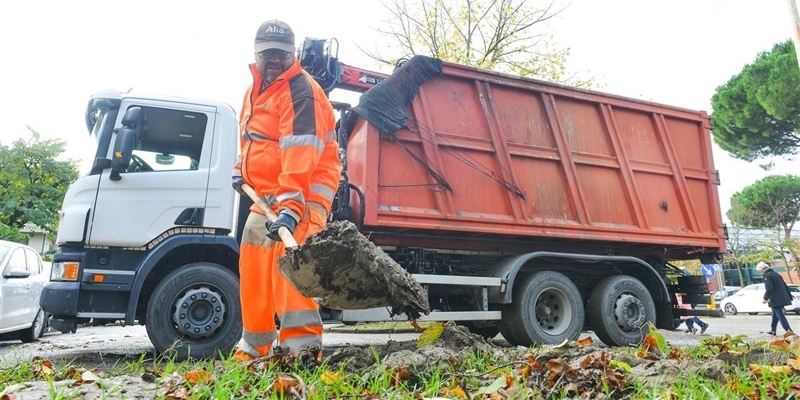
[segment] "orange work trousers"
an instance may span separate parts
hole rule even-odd
[[[282,241],[273,241],[266,236],[265,216],[251,210],[244,228],[240,252],[240,293],[243,323],[243,333],[238,349],[256,358],[272,354],[273,343],[277,340],[282,350],[290,353],[316,346],[321,347],[323,327],[318,304],[314,299],[303,296],[281,273],[278,266],[278,260],[285,252],[285,247]],[[306,237],[323,229],[326,222],[325,212],[318,207],[307,207],[307,214],[298,224],[294,232],[294,237],[299,244],[303,243]],[[280,319],[280,330],[276,326],[275,315]]]

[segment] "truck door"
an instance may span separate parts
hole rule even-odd
[[[115,126],[115,132],[119,133],[126,110],[133,107],[141,107],[129,165],[116,176],[110,169],[103,170],[91,218],[88,239],[88,245],[105,246],[136,247],[143,246],[171,229],[179,226],[199,227],[203,224],[207,198],[214,128],[215,111],[213,107],[193,104],[148,101],[132,102],[128,100],[122,104]],[[115,150],[113,138],[108,157],[113,159]]]

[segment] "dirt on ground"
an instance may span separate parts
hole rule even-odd
[[[356,374],[366,382],[390,372],[393,379],[413,384],[421,381],[423,377],[444,371],[451,385],[440,390],[445,398],[493,399],[537,397],[612,398],[628,398],[634,389],[634,382],[639,382],[645,387],[674,384],[688,376],[698,376],[725,384],[728,367],[745,365],[786,366],[793,352],[768,350],[775,347],[799,348],[798,336],[774,339],[771,347],[753,348],[747,351],[731,351],[732,345],[737,339],[724,336],[713,338],[706,344],[714,355],[702,361],[691,359],[686,351],[661,342],[657,333],[646,336],[644,342],[636,348],[610,348],[588,337],[554,346],[546,346],[533,349],[499,345],[469,332],[465,327],[449,322],[430,325],[416,341],[402,342],[390,341],[380,346],[346,346],[325,355],[325,365],[331,371],[343,370],[347,375]],[[139,377],[129,376],[106,377],[102,370],[71,367],[56,372],[48,360],[41,360],[35,365],[43,376],[49,373],[54,379],[54,389],[44,380],[10,386],[0,393],[1,400],[50,398],[53,390],[74,394],[68,398],[87,399],[116,398],[139,399],[163,398],[178,399],[191,398],[188,383],[199,377],[186,375],[159,376],[157,372],[148,372]],[[279,378],[287,380],[282,385],[293,390],[291,398],[313,398],[314,388],[304,386],[295,373],[299,362],[305,368],[317,368],[316,351],[293,355],[276,356],[254,360],[247,365],[253,374],[276,365],[286,373]],[[483,372],[463,368],[464,362],[477,354],[490,366]]]

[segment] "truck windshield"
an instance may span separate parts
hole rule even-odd
[[[92,117],[86,119],[94,122],[89,131],[90,140],[86,142],[86,147],[82,152],[81,159],[79,165],[79,176],[85,176],[91,173],[94,162],[99,157],[105,157],[105,151],[109,145],[105,145],[105,150],[99,150],[103,139],[105,129],[110,131],[106,134],[110,137],[111,130],[118,111],[112,108],[96,108],[90,111]]]

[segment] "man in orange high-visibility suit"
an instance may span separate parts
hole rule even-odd
[[[321,348],[323,326],[316,301],[301,294],[286,280],[278,268],[278,260],[286,250],[277,233],[279,227],[287,227],[299,244],[303,243],[308,235],[318,232],[324,227],[339,183],[341,172],[333,109],[322,88],[301,67],[295,56],[294,32],[285,22],[270,19],[259,26],[255,39],[255,63],[249,66],[254,80],[246,92],[240,117],[240,157],[233,171],[233,187],[241,193],[241,183],[247,183],[279,215],[275,223],[270,223],[256,206],[252,207],[242,235],[240,258],[241,301],[244,331],[234,356],[244,361],[272,354],[276,338],[283,353],[293,353],[313,347]],[[280,318],[280,330],[276,328],[275,314]]]

